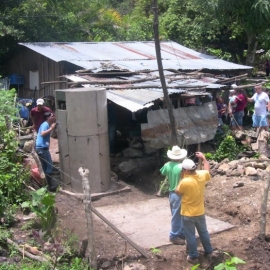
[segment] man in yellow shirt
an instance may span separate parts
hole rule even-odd
[[[210,166],[203,153],[199,152],[196,152],[196,156],[203,161],[204,166],[204,170],[196,170],[196,166],[194,162],[190,159],[185,159],[182,164],[182,171],[183,175],[182,179],[174,192],[182,196],[181,217],[182,215],[183,226],[184,232],[186,239],[188,254],[187,261],[193,264],[197,264],[199,255],[197,248],[197,243],[195,233],[195,227],[198,233],[206,255],[211,254],[213,250],[211,244],[209,234],[207,229],[205,217],[204,200],[204,193],[206,182],[210,181]]]

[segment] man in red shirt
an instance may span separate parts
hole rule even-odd
[[[52,112],[52,110],[44,105],[44,100],[40,98],[40,99],[37,100],[37,106],[30,111],[30,115],[33,125],[34,131],[38,132],[40,126],[44,121],[44,113],[47,112]]]

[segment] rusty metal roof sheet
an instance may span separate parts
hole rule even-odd
[[[149,81],[133,84],[106,85],[107,93],[107,98],[117,104],[133,112],[137,111],[146,107],[153,105],[153,101],[164,97],[164,94],[159,79],[154,79],[149,78]],[[211,83],[207,83],[199,80],[192,79],[181,81],[179,85],[177,82],[173,82],[167,85],[169,95],[176,94],[185,94],[195,96],[207,95],[208,94],[205,90],[205,88],[219,88],[225,86],[220,84],[214,84],[215,78],[207,78]],[[80,82],[85,87],[89,86],[88,82],[92,82],[97,79],[90,76],[74,75],[65,75],[66,78],[74,82]],[[203,86],[201,91],[197,90],[195,91],[190,89],[182,88],[180,86],[190,86],[194,88],[199,86]],[[97,78],[105,82],[111,80],[111,78]],[[92,88],[94,86],[102,87],[102,82],[96,85],[91,84]],[[172,88],[174,87],[179,87],[179,89]]]
[[[142,70],[153,70],[158,68],[157,64],[154,41],[142,42],[136,42],[82,42],[52,43],[48,42],[28,43],[18,43],[28,48],[57,62],[66,61],[85,69],[89,69],[95,72],[102,70],[114,70],[118,69],[123,70],[137,71]],[[169,41],[161,42],[161,54],[164,69],[191,70],[207,69],[214,70],[245,70],[250,69],[253,67],[236,64],[194,51],[175,42]]]

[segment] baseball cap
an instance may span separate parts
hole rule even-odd
[[[44,105],[44,100],[40,98],[40,99],[37,100],[36,104],[39,105]]]
[[[185,159],[182,163],[182,168],[188,170],[192,170],[196,169],[196,165],[193,160],[189,159]]]
[[[234,89],[230,89],[229,92],[235,92],[235,90]]]

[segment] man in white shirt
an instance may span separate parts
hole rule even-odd
[[[269,97],[264,91],[263,93],[262,85],[258,85],[256,86],[255,87],[256,92],[251,98],[247,98],[249,102],[253,102],[255,103],[254,108],[254,113],[252,117],[253,123],[253,127],[257,129],[255,130],[258,131],[262,129],[268,130],[267,111],[270,111],[270,106]]]

